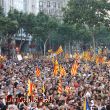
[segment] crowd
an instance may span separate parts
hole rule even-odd
[[[7,61],[3,63],[3,67],[0,70],[0,110],[83,110],[83,104],[86,97],[87,99],[91,110],[110,110],[110,67],[106,63],[97,65],[96,64],[95,62],[86,61],[82,60],[79,62],[79,66],[78,71],[76,76],[72,76],[71,73],[71,69],[73,62],[74,64],[74,59],[70,59],[67,61],[63,59],[62,60],[58,60],[59,64],[63,65],[66,71],[66,76],[60,77],[59,78],[60,74],[56,76],[54,76],[53,71],[53,64],[50,59],[46,59],[42,58],[37,59],[33,58],[35,59],[28,59],[20,61],[13,59],[7,60]],[[34,85],[33,95],[32,96],[28,96],[28,80],[30,79]],[[36,67],[39,67],[41,73],[40,77],[36,77]],[[59,95],[58,90],[58,86],[60,82],[62,85],[62,91]],[[11,97],[14,99],[22,98],[26,100],[25,101],[9,100]]]

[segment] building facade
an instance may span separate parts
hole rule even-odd
[[[29,13],[33,13],[33,14],[37,15],[39,11],[39,0],[26,0],[22,1],[24,2],[24,11],[29,14]]]
[[[25,0],[0,0],[0,3],[4,11],[4,14],[7,15],[10,10],[17,9],[15,10],[26,12],[24,10],[24,6],[23,1]]]
[[[36,15],[39,13],[37,12],[44,12],[45,14],[59,18],[62,18],[63,13],[62,12],[62,8],[66,6],[68,0],[0,0],[0,5],[3,7],[5,15],[7,15],[10,10],[17,9],[19,11],[21,11],[27,13],[32,13]]]
[[[48,15],[53,16],[57,18],[62,19],[63,15],[62,8],[66,6],[68,1],[69,0],[39,0],[39,11],[42,12],[43,12]]]

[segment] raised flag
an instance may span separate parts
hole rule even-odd
[[[59,69],[59,65],[57,59],[54,64],[54,71],[53,72],[55,77],[58,73]]]
[[[29,78],[28,83],[28,96],[34,95],[33,94],[33,84],[30,80]]]
[[[36,68],[36,76],[39,77],[41,73],[39,68],[37,66]]]
[[[62,53],[63,51],[62,47],[61,45],[55,53],[58,55]]]
[[[61,65],[60,66],[60,76],[65,76],[66,75],[66,71],[64,67]]]
[[[60,82],[58,85],[58,93],[61,94],[63,92],[62,85]]]
[[[89,104],[87,99],[85,99],[84,102],[83,110],[90,110]]]
[[[79,67],[77,62],[75,62],[72,66],[71,70],[71,74],[75,76],[77,74],[78,68]]]

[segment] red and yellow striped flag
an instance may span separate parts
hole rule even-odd
[[[60,82],[58,85],[58,92],[60,95],[63,91],[62,84]]]
[[[60,75],[61,77],[66,75],[66,71],[64,67],[61,65],[60,66]]]
[[[61,45],[55,53],[58,55],[62,53],[63,51],[62,47]]]
[[[104,57],[98,56],[96,58],[96,64],[100,64],[99,63],[103,64],[104,62]]]
[[[77,74],[78,68],[78,63],[76,61],[72,66],[71,70],[71,74],[75,76]]]
[[[55,77],[58,73],[59,69],[59,65],[57,59],[54,64],[54,71],[53,72]]]
[[[104,57],[99,57],[99,62],[103,64],[104,62]]]
[[[30,80],[29,78],[28,83],[28,96],[34,95],[33,94],[33,84]]]
[[[39,77],[41,73],[39,68],[37,66],[36,68],[36,76]]]

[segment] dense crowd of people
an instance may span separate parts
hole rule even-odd
[[[96,65],[96,63],[94,62],[86,61],[82,60],[79,62],[79,66],[78,71],[76,76],[72,76],[71,73],[71,69],[73,62],[74,64],[74,59],[68,59],[68,61],[67,61],[63,59],[58,60],[59,64],[60,64],[65,68],[66,72],[66,76],[64,76],[60,77],[60,73],[56,76],[54,76],[53,71],[53,66],[54,66],[51,60],[50,59],[38,58],[40,59],[35,58],[33,59],[27,59],[20,61],[13,59],[7,60],[7,61],[3,63],[3,67],[0,70],[0,110],[83,110],[83,104],[86,97],[87,99],[91,110],[110,110],[110,66],[105,63],[103,64]],[[28,91],[28,80],[30,79],[34,85],[33,95],[29,96],[27,95]],[[40,77],[36,77],[36,67],[39,67],[41,73]],[[58,84],[61,83],[62,85],[62,93],[58,94]],[[21,99],[19,98],[24,99],[26,100],[18,100],[16,99]],[[8,100],[12,98],[15,100]]]

